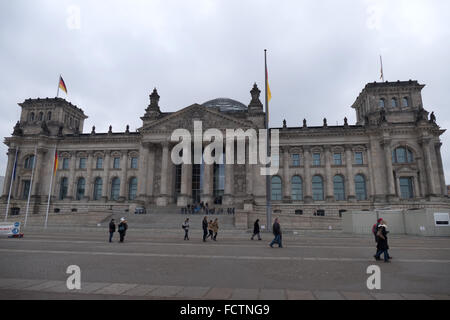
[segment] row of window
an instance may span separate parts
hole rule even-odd
[[[28,117],[28,121],[30,122],[39,121],[44,121],[45,118],[48,122],[49,121],[52,119],[52,113],[50,110],[45,117],[44,114],[44,112],[39,112],[37,116],[37,118],[34,112],[31,112]]]
[[[313,200],[318,201],[324,201],[324,182],[322,177],[316,174],[312,179],[312,192]],[[294,176],[291,180],[291,199],[295,201],[303,201],[303,179],[299,176]],[[367,200],[366,181],[364,175],[359,174],[354,177],[356,200]],[[337,201],[346,201],[344,176],[336,175],[333,179],[334,196]],[[282,179],[278,176],[273,176],[271,182],[271,200],[277,201],[282,200]]]
[[[390,105],[392,108],[396,108],[400,106],[399,105],[397,98],[393,97],[392,99],[391,97]],[[404,97],[401,99],[402,107],[405,107],[403,108],[409,107],[409,101],[408,97]],[[385,98],[381,98],[379,101],[379,107],[381,108],[385,108],[386,106],[386,102]]]
[[[410,199],[414,198],[413,177],[399,177],[400,197],[403,199]],[[312,178],[312,196],[314,201],[324,201],[324,185],[323,178],[317,175]],[[344,177],[340,175],[336,175],[333,179],[334,198],[338,201],[345,201],[346,199]],[[295,201],[303,201],[303,182],[302,178],[298,176],[294,176],[291,180],[291,199]],[[360,201],[367,200],[366,182],[364,176],[359,174],[355,176],[354,180],[355,186],[355,193],[356,199]],[[282,179],[278,176],[273,176],[271,182],[271,200],[278,201],[282,200]]]
[[[291,164],[293,167],[297,167],[302,165],[301,156],[300,154],[291,154]],[[321,153],[313,153],[312,156],[312,165],[314,166],[318,166],[322,165],[322,157]],[[357,165],[362,165],[364,164],[363,157],[363,152],[354,152],[354,164]],[[333,153],[333,161],[334,165],[343,165],[343,160],[342,153]],[[276,158],[274,162],[277,162]]]
[[[120,185],[121,183],[120,178],[116,177],[111,180],[111,187],[110,200],[118,200],[120,195]],[[103,188],[103,178],[97,177],[94,182],[93,196],[92,199],[95,200],[100,200],[102,196]],[[85,196],[86,184],[86,179],[82,177],[77,180],[76,195],[76,200],[81,200]],[[128,187],[128,199],[133,201],[136,197],[137,193],[137,178],[134,177],[129,180]],[[62,177],[60,183],[59,199],[64,200],[68,195],[68,178]]]
[[[86,169],[87,167],[87,158],[83,157],[84,158],[79,158],[78,167],[76,168],[81,169]],[[112,168],[115,169],[120,169],[121,167],[121,158],[119,157],[114,157],[113,160],[113,164]],[[102,157],[96,157],[95,169],[103,169],[104,166]],[[130,163],[130,168],[133,169],[138,169],[138,158],[136,157],[132,157]],[[69,158],[63,158],[62,167],[63,171],[69,169]]]

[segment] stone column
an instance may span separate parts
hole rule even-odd
[[[201,201],[210,205],[213,203],[213,197],[214,175],[214,164],[204,164],[203,177],[203,188],[201,197]]]
[[[2,198],[3,198],[7,199],[9,194],[10,185],[12,177],[14,162],[16,153],[16,149],[9,148],[8,153],[7,152],[8,158],[7,169],[5,174],[5,178],[3,187]]]
[[[103,180],[102,197],[103,201],[107,202],[109,197],[109,188],[110,184],[109,177],[110,169],[111,163],[110,165],[111,152],[108,150],[105,151],[104,168],[104,176]]]
[[[162,158],[161,169],[160,190],[160,194],[157,200],[157,205],[160,206],[167,206],[168,202],[168,178],[169,156],[169,146],[168,142],[164,142],[163,144],[162,142]]]
[[[92,186],[94,182],[93,179],[92,175],[93,161],[93,152],[91,151],[88,152],[87,167],[87,174],[86,181],[85,194],[84,199],[88,201],[92,198],[93,198],[91,192],[92,194],[93,189]]]
[[[33,183],[31,196],[35,198],[39,198],[41,194],[41,189],[40,187],[42,179],[41,175],[43,163],[44,155],[45,157],[46,150],[42,148],[38,148],[37,151],[36,157],[34,165],[35,165],[35,169],[34,174]]]
[[[375,192],[374,173],[372,161],[371,145],[369,143],[366,150],[367,160],[369,175],[366,179],[366,191],[368,199],[374,199],[375,197]],[[367,187],[371,187],[369,191]],[[353,180],[354,182],[354,177]]]
[[[323,147],[325,147],[325,155],[324,153],[325,159],[325,182],[326,190],[325,188],[326,197],[326,201],[334,201],[333,178],[331,170],[331,163],[332,159],[331,152],[331,146],[327,145]]]
[[[436,160],[438,164],[438,170],[440,185],[441,189],[440,190],[440,195],[447,195],[447,191],[444,172],[442,159],[441,150],[442,143],[436,143],[435,146],[435,155],[437,159]]]
[[[434,178],[433,170],[433,166],[431,154],[431,146],[432,144],[431,139],[422,139],[422,145],[425,162],[427,178],[428,186],[428,193],[427,195],[431,196],[435,196],[436,194],[436,182]]]
[[[233,201],[234,195],[234,165],[232,164],[225,164],[225,186],[223,202],[224,205],[233,205],[234,203],[234,199]]]
[[[312,201],[312,180],[310,167],[311,165],[311,157],[310,148],[308,147],[304,147],[303,159],[304,159],[304,178],[305,198],[305,203],[311,203]]]
[[[420,189],[420,193],[421,197],[425,197],[427,193],[427,179],[424,161],[423,157],[417,157],[416,160],[418,164],[419,170],[418,177],[418,181]]]
[[[386,179],[386,197],[389,202],[391,198],[395,197],[395,183],[393,174],[392,157],[391,144],[391,140],[387,139],[386,139],[381,142],[384,150],[385,161]]]
[[[128,198],[127,195],[128,180],[127,176],[128,170],[128,150],[124,150],[123,152],[122,150],[121,169],[121,174],[120,181],[121,179],[120,187],[119,202],[123,202]]]
[[[190,196],[192,192],[192,184],[189,185],[190,180],[191,182],[190,176],[192,176],[192,164],[184,164],[183,162],[182,166],[181,181],[181,185],[180,194],[177,200],[177,205],[180,206],[187,206],[191,201]]]
[[[345,180],[346,182],[346,189],[347,197],[348,201],[354,201],[356,200],[355,191],[354,179],[353,170],[353,155],[352,146],[350,145],[346,145],[345,148],[346,160],[345,158],[346,164],[346,176],[347,176]]]
[[[140,147],[139,153],[139,157],[138,180],[138,201],[145,202],[146,198],[147,190],[147,184],[146,186],[147,176],[148,165],[149,151],[148,144],[146,144],[142,143]]]
[[[156,145],[152,144],[150,145],[149,145],[148,166],[146,173],[146,180],[147,186],[146,184],[147,192],[147,198],[149,198],[150,197],[149,201],[153,201],[154,190],[155,162],[155,157],[156,153],[155,146]]]
[[[246,142],[245,166],[246,174],[246,192],[247,200],[253,198],[253,178],[254,166],[258,166],[255,164],[250,164],[250,149],[249,144],[250,143]]]
[[[290,202],[291,200],[291,185],[289,167],[289,159],[290,161],[289,155],[290,157],[289,151],[289,147],[283,147],[283,181],[282,186],[283,198],[283,202]]]

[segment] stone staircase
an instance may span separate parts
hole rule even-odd
[[[181,226],[186,218],[190,218],[190,229],[194,230],[198,230],[202,229],[202,221],[205,214],[201,213],[191,214],[181,214],[181,209],[173,204],[165,207],[151,207],[147,208],[147,214],[133,214],[135,213],[117,214],[112,215],[117,223],[121,217],[126,218],[130,228],[139,229],[177,229],[181,230]],[[213,214],[207,215],[208,221],[212,219],[218,218],[219,226],[219,230],[234,230],[234,216],[226,213],[226,209],[224,209],[224,214]],[[102,221],[102,223],[109,223],[110,216],[106,221]]]
[[[109,222],[108,218],[112,216],[111,212],[93,212],[89,213],[52,213],[48,215],[47,225],[50,227],[60,226],[65,227],[96,227],[100,222],[108,220]],[[45,222],[45,215],[41,214],[30,214],[27,219],[27,226],[39,227],[44,226]],[[20,222],[23,227],[25,220],[25,215],[21,214],[16,216],[8,216],[8,222]]]

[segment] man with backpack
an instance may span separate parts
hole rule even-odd
[[[118,225],[118,230],[120,237],[120,242],[123,243],[126,233],[126,232],[128,228],[127,222],[123,216],[120,220],[119,227]]]

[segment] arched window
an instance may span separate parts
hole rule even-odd
[[[365,178],[363,175],[359,174],[357,175],[356,175],[354,180],[355,184],[355,188],[356,198],[358,200],[367,200],[366,183]]]
[[[78,179],[77,186],[76,200],[80,200],[84,197],[85,191],[85,179],[81,177],[81,178]]]
[[[292,200],[296,200],[298,201],[303,200],[303,192],[302,181],[301,177],[297,176],[295,176],[292,178],[291,185],[292,195]]]
[[[96,201],[101,199],[102,195],[102,189],[103,183],[102,179],[103,178],[97,177],[94,182],[94,188],[93,199]]]
[[[40,112],[39,115],[38,119],[39,121],[43,121],[44,114],[42,113],[44,112]]]
[[[31,122],[34,121],[35,117],[35,116],[34,112],[31,112],[29,117],[29,121]]]
[[[33,154],[32,156],[30,156],[25,159],[24,168],[27,169],[32,169],[34,165],[35,158]]]
[[[116,177],[114,178],[113,178],[111,186],[111,200],[118,200],[120,195],[120,179]]]
[[[134,200],[136,198],[137,190],[137,178],[134,177],[130,179],[129,186],[129,200]]]
[[[379,107],[381,108],[385,108],[385,99],[383,98],[382,97],[379,101]]]
[[[282,200],[282,182],[280,177],[277,176],[273,176],[271,182],[271,200]]]
[[[409,101],[407,97],[405,97],[402,99],[402,103],[403,107],[409,107]]]
[[[336,175],[335,177],[334,175],[333,182],[334,194],[335,200],[340,201],[344,201],[345,199],[345,189],[344,178],[340,175]]]
[[[398,107],[397,100],[396,98],[392,98],[391,101],[391,106],[392,108],[396,108]]]
[[[60,183],[60,189],[59,198],[60,200],[64,200],[67,196],[68,188],[68,178],[64,177],[62,177]]]
[[[323,180],[321,176],[320,176],[317,175],[312,178],[312,184],[313,200],[318,201],[323,201],[324,199],[324,195]]]
[[[414,158],[413,153],[410,149],[403,147],[399,147],[392,151],[392,159],[393,163],[410,163],[414,162]]]
[[[50,121],[52,118],[52,113],[49,111],[47,114],[47,121]]]

